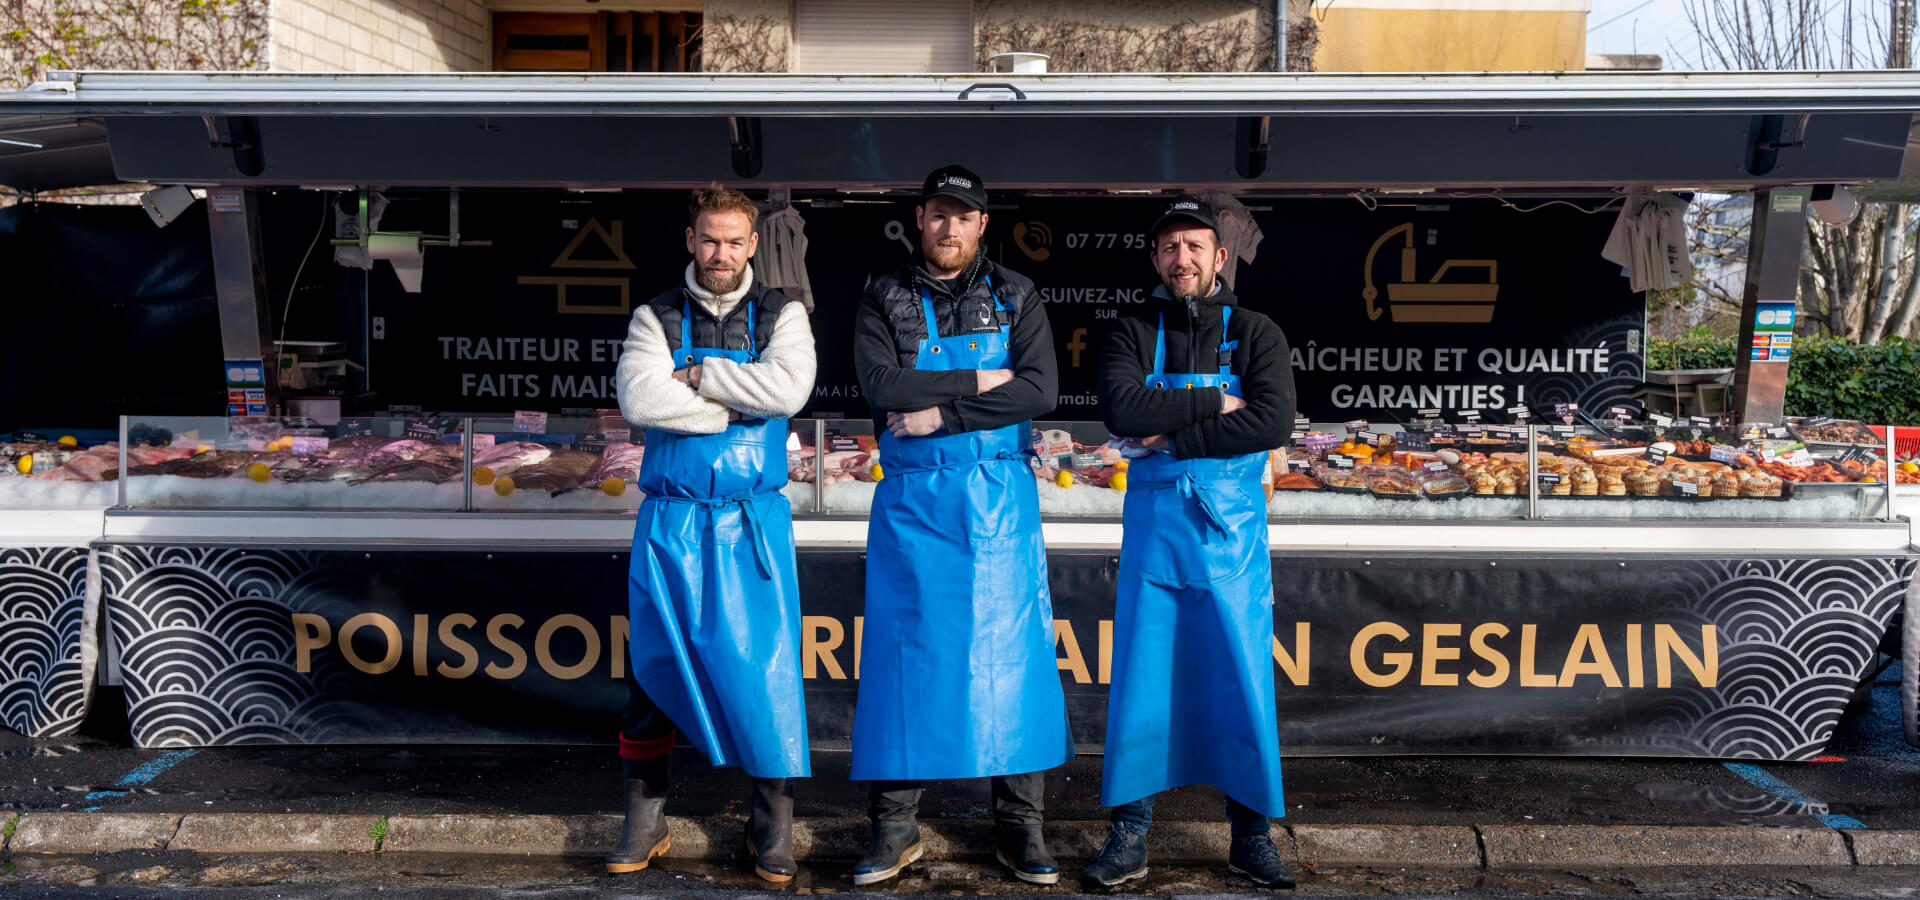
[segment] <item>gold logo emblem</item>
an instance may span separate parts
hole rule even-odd
[[[1405,234],[1405,245],[1400,251],[1399,280],[1385,285],[1393,323],[1485,323],[1491,321],[1498,292],[1496,260],[1446,260],[1426,283],[1416,280],[1416,254],[1413,223],[1409,222],[1391,229],[1377,239],[1370,248],[1365,259],[1363,296],[1369,321],[1378,320],[1383,312],[1375,303],[1379,293],[1373,279],[1376,256],[1383,246],[1396,235]],[[1452,269],[1486,269],[1485,282],[1442,283]]]

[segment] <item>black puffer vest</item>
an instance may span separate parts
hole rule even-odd
[[[928,288],[941,336],[994,332],[1009,324],[1035,290],[1032,281],[1024,277],[981,257],[965,273],[950,280],[935,279],[916,263],[877,277],[872,287],[879,290],[902,367],[915,368],[920,343],[928,337],[920,290],[923,284]]]
[[[765,350],[782,310],[793,300],[780,291],[763,287],[756,280],[744,298],[722,320],[718,320],[699,302],[691,298],[684,284],[647,301],[659,320],[669,347],[674,351],[676,368],[685,364],[681,358],[681,322],[684,310],[691,308],[693,317],[691,333],[694,347],[740,350],[751,349],[757,355]],[[747,308],[750,302],[755,305],[753,334],[748,335]]]

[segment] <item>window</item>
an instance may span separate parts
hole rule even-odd
[[[700,70],[700,13],[668,12],[538,13],[532,12],[502,12],[493,14],[494,71],[643,72],[687,72]]]

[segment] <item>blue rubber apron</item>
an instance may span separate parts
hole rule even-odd
[[[1046,770],[1069,760],[1073,751],[1054,651],[1051,605],[1034,474],[1027,463],[1029,422],[992,430],[902,438],[878,436],[884,477],[877,485],[870,515],[864,629],[852,747],[852,780],[919,780],[1019,774]],[[916,368],[929,372],[1007,367],[1009,326],[992,333],[940,337],[930,292],[922,285],[921,300],[928,336],[919,346]]]
[[[1264,452],[1235,457],[1180,459],[1160,451],[1131,462],[1124,508],[1101,802],[1112,807],[1186,784],[1210,784],[1243,804],[1274,818],[1284,815],[1272,652],[1272,570],[1261,472],[1269,456]],[[1165,374],[1165,336],[1163,315],[1148,386],[1160,389],[1214,387],[1240,397],[1240,386],[1229,365],[1236,342],[1224,342],[1231,308],[1222,308],[1223,334],[1217,374]]]
[[[780,489],[786,482],[787,419],[734,421],[719,435],[690,435],[647,429],[639,483],[646,496],[637,514],[628,587],[631,666],[639,684],[682,733],[717,766],[738,766],[756,778],[807,777],[810,770],[799,653],[800,615],[790,507]],[[691,304],[683,308],[676,372],[716,356],[743,363],[757,359],[756,351],[692,347]],[[755,305],[747,301],[749,347],[754,333]]]

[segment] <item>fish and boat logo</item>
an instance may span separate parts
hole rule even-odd
[[[1378,321],[1383,313],[1389,313],[1393,323],[1486,323],[1491,322],[1498,294],[1498,261],[1489,259],[1444,260],[1427,281],[1418,279],[1418,263],[1413,222],[1408,222],[1392,228],[1375,240],[1367,253],[1364,265],[1362,296],[1369,321]],[[1397,281],[1386,283],[1387,304],[1384,310],[1376,303],[1380,292],[1374,281],[1376,257],[1395,236],[1404,236]],[[1445,281],[1449,275],[1461,270],[1484,270],[1484,281]]]

